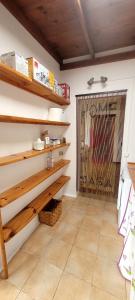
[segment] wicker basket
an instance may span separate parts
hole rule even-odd
[[[62,212],[62,201],[60,200],[52,199],[44,208],[39,214],[39,217],[40,223],[48,224],[46,225],[52,226],[56,223],[60,216]]]

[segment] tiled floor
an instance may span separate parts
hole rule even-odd
[[[20,251],[14,258],[9,265],[9,279],[6,281],[0,280],[0,300],[92,300],[129,300],[129,285],[121,276],[117,268],[117,263],[122,247],[122,239],[117,233],[117,212],[115,204],[105,202],[87,198],[79,197],[75,199],[63,197],[63,213],[59,222],[52,228],[45,225],[40,225],[30,238],[25,244]]]

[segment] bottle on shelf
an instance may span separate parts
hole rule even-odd
[[[44,142],[45,147],[51,146],[50,145],[50,138],[48,132],[48,130],[46,130],[41,133],[41,138]]]
[[[52,152],[50,153],[48,153],[47,162],[47,169],[49,169],[53,167],[54,165],[54,160]]]

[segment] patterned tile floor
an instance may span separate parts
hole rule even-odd
[[[40,225],[9,264],[9,279],[5,281],[0,280],[0,299],[3,300],[91,300],[129,300],[129,285],[121,276],[117,268],[117,263],[122,247],[122,239],[117,233],[117,212],[115,204],[80,196],[75,199],[68,197],[63,197],[63,213],[58,223],[52,228],[45,225]]]

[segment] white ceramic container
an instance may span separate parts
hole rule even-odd
[[[39,150],[40,151],[44,149],[44,141],[41,141],[40,137],[39,139],[38,137],[37,141],[35,141],[33,146],[34,150]]]

